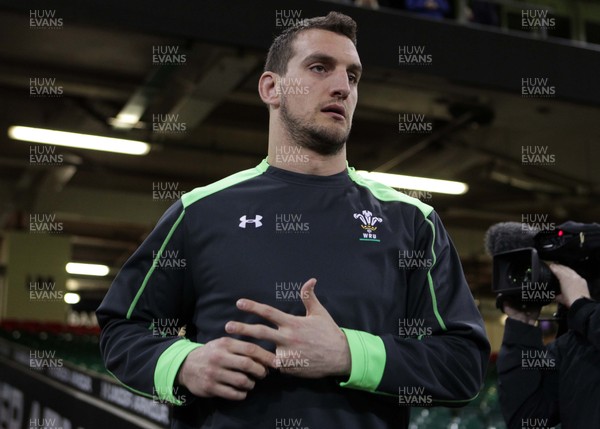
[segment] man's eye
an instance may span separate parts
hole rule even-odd
[[[355,83],[355,85],[358,81],[358,80],[357,76],[353,74],[349,74],[348,77],[350,82]]]
[[[324,66],[322,65],[315,65],[310,68],[310,69],[319,73],[325,72],[326,70]]]

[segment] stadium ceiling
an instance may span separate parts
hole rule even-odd
[[[47,1],[14,2],[0,0],[0,16],[0,64],[0,227],[4,230],[27,230],[30,213],[53,213],[64,226],[64,233],[72,236],[74,260],[104,263],[116,270],[146,236],[171,201],[154,191],[188,191],[259,163],[267,149],[267,112],[255,90],[270,40],[277,33],[276,10],[297,10],[305,18],[338,9],[359,21],[359,51],[365,70],[359,89],[359,101],[348,149],[349,163],[358,168],[461,181],[469,183],[470,191],[462,196],[418,195],[437,209],[447,226],[481,232],[493,223],[508,220],[520,221],[523,215],[542,214],[557,222],[569,219],[590,222],[600,220],[598,161],[600,157],[600,80],[597,75],[598,45],[575,45],[563,40],[538,40],[527,35],[444,22],[435,22],[395,11],[372,11],[321,1],[266,1],[258,3],[241,0],[202,1],[53,1],[52,8],[63,24],[57,29],[35,29],[30,26],[31,10],[48,10]],[[143,140],[152,144],[150,155],[139,157],[57,147],[60,163],[31,162],[35,145],[14,141],[5,133],[12,124]],[[536,85],[555,88],[551,97],[523,97],[524,79],[542,79]],[[431,62],[399,65],[399,50],[416,48],[431,56]],[[401,132],[399,122],[410,120],[431,124],[432,133]],[[60,94],[35,96],[31,88],[45,85],[61,89]],[[135,113],[141,114],[138,124],[118,124],[116,118]],[[527,162],[540,151],[548,155],[542,162]],[[170,65],[155,55],[172,55]]]

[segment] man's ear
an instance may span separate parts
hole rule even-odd
[[[279,107],[280,103],[280,93],[281,95],[279,84],[280,79],[278,74],[274,73],[275,72],[265,71],[261,76],[259,80],[258,87],[258,91],[262,101],[270,107]]]

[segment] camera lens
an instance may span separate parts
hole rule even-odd
[[[507,273],[508,279],[510,284],[515,285],[521,285],[525,283],[530,283],[532,280],[532,269],[528,261],[520,260],[519,261],[511,262],[508,267]]]

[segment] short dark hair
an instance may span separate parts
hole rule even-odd
[[[275,38],[269,50],[265,64],[264,71],[270,71],[282,75],[286,73],[289,60],[294,56],[293,43],[299,33],[312,29],[320,29],[330,31],[348,37],[356,47],[357,41],[356,36],[357,26],[356,22],[350,17],[338,12],[330,12],[327,16],[316,17],[304,20],[301,24],[288,28]]]

